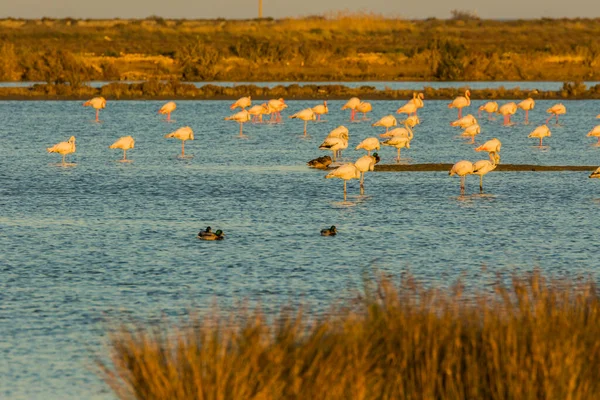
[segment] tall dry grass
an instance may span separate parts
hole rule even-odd
[[[276,321],[268,322],[260,312],[246,314],[242,317],[196,319],[178,328],[134,326],[123,327],[110,335],[110,362],[101,364],[106,381],[121,399],[503,399],[600,399],[600,301],[596,287],[591,282],[581,284],[547,281],[536,273],[527,277],[515,278],[508,287],[497,286],[493,294],[461,295],[459,285],[451,291],[422,288],[410,280],[397,287],[384,280],[353,307],[337,311],[322,319],[312,320],[301,313],[282,312]]]

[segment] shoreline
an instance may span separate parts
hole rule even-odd
[[[580,165],[568,166],[551,165],[513,164],[499,164],[494,171],[507,172],[558,172],[562,171],[579,172],[592,172],[599,166],[584,166]],[[377,164],[375,167],[375,172],[447,172],[452,168],[453,164],[445,163],[423,163],[421,164],[413,164],[409,165],[397,164]],[[336,168],[328,168],[328,170],[332,170]]]
[[[102,96],[108,100],[197,100],[235,100],[241,97],[250,96],[256,101],[264,101],[275,98],[284,98],[288,100],[346,100],[352,97],[358,97],[362,100],[391,100],[406,101],[411,98],[415,92],[422,92],[426,100],[451,100],[464,94],[469,85],[459,88],[439,88],[425,87],[421,90],[393,89],[379,90],[369,84],[354,88],[338,84],[301,84],[280,85],[273,87],[263,87],[250,84],[231,87],[209,84],[198,87],[192,84],[175,81],[162,82],[152,81],[137,83],[112,83],[96,88],[88,86],[72,87],[68,85],[36,84],[30,87],[0,87],[0,100],[9,101],[84,101],[94,97]],[[537,100],[600,100],[600,84],[587,88],[582,82],[565,82],[560,90],[551,91],[527,90],[517,87],[509,89],[502,87],[491,89],[471,89],[471,100],[515,100],[531,97]]]

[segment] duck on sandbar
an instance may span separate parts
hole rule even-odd
[[[319,169],[327,169],[327,168],[332,162],[332,160],[330,156],[323,156],[309,161],[307,164],[309,167]]]

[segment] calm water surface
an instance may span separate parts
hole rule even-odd
[[[326,153],[316,149],[329,130],[343,123],[350,128],[350,148],[383,130],[369,126],[371,121],[395,111],[399,102],[375,101],[370,123],[348,123],[348,113],[339,111],[343,102],[331,101],[328,122],[309,124],[310,139],[301,138],[302,122],[285,118],[282,125],[246,125],[247,140],[236,138],[238,124],[224,120],[230,101],[180,102],[170,125],[155,113],[162,102],[140,101],[111,101],[101,113],[102,124],[93,123],[93,110],[81,107],[81,102],[0,102],[0,399],[51,399],[114,398],[94,372],[94,357],[104,351],[106,327],[126,314],[141,318],[182,316],[191,307],[207,310],[215,298],[226,309],[238,300],[261,301],[267,310],[301,299],[316,310],[324,310],[333,302],[353,295],[361,285],[362,275],[375,269],[396,277],[408,271],[427,284],[447,284],[462,277],[468,286],[485,287],[495,281],[495,274],[541,268],[545,273],[565,276],[598,275],[600,264],[594,248],[600,233],[600,182],[588,179],[586,172],[536,173],[491,173],[484,178],[485,195],[479,195],[477,177],[468,177],[466,196],[459,196],[459,181],[445,173],[371,173],[366,176],[366,196],[358,196],[358,182],[350,181],[348,202],[342,202],[342,181],[324,179],[325,172],[307,169],[305,161]],[[600,101],[565,102],[568,113],[541,150],[526,135],[545,118],[550,102],[539,101],[530,117],[535,123],[508,127],[482,119],[483,130],[476,143],[495,137],[502,139],[502,162],[600,166],[600,150],[586,134],[596,123]],[[442,102],[426,102],[410,150],[402,150],[403,162],[450,162],[483,158],[447,124],[457,115]],[[76,135],[78,152],[68,158],[77,165],[66,168],[57,166],[61,156],[45,153],[45,148]],[[185,146],[190,159],[179,160],[180,141],[162,136],[184,124],[194,128],[196,139]],[[116,162],[123,154],[107,147],[124,134],[137,139],[129,165]],[[228,238],[222,242],[200,242],[194,236],[207,225],[225,230]],[[340,234],[332,239],[318,236],[319,230],[335,223]],[[396,149],[382,148],[383,163],[392,162]],[[317,103],[291,101],[289,111],[298,110]],[[349,148],[343,157],[351,162],[362,154]]]

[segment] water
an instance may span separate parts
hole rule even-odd
[[[445,173],[371,173],[366,176],[366,196],[358,197],[358,182],[350,181],[348,202],[342,202],[342,181],[324,179],[325,172],[307,169],[305,161],[326,153],[316,148],[328,131],[344,122],[350,128],[352,149],[364,138],[383,131],[366,123],[347,123],[348,113],[339,111],[343,102],[331,101],[328,122],[309,124],[310,139],[301,139],[302,121],[285,119],[282,125],[246,125],[247,140],[237,138],[238,124],[224,120],[230,101],[180,101],[171,125],[155,113],[162,101],[111,101],[101,113],[102,124],[92,122],[94,111],[76,102],[0,102],[0,365],[0,399],[113,399],[94,369],[94,357],[105,352],[106,329],[125,315],[143,318],[182,317],[189,308],[208,310],[215,299],[226,309],[238,300],[261,301],[267,311],[300,299],[321,312],[334,301],[352,296],[361,285],[362,276],[375,270],[397,277],[408,271],[427,284],[448,284],[461,277],[469,287],[485,287],[495,281],[495,275],[541,268],[545,273],[563,276],[598,275],[600,265],[593,246],[600,235],[600,181],[587,179],[587,172],[533,173],[489,173],[484,179],[485,195],[478,195],[477,177],[468,177],[466,196],[459,196],[459,182]],[[483,130],[476,143],[495,137],[502,139],[502,163],[600,165],[600,150],[584,134],[596,124],[599,101],[567,101],[567,114],[540,151],[526,135],[545,119],[550,102],[539,101],[529,117],[536,123],[506,127],[481,119]],[[420,113],[422,121],[409,150],[401,150],[405,162],[450,162],[483,158],[447,124],[457,115],[442,101],[429,101]],[[67,159],[77,164],[67,168],[57,166],[61,156],[45,153],[45,148],[76,135],[78,152]],[[175,139],[163,139],[163,135],[185,124],[194,128],[196,139],[185,146],[190,159],[176,159],[181,144]],[[135,136],[136,148],[128,153],[132,164],[114,162],[123,155],[107,146],[124,134]],[[227,239],[221,242],[200,242],[194,236],[207,225],[226,231]],[[371,120],[395,112],[398,102],[375,101]],[[337,238],[319,237],[319,230],[334,224],[340,229]],[[383,163],[392,162],[396,149],[382,148]],[[316,102],[289,101],[291,112]],[[363,153],[348,148],[343,155],[350,162]]]
[[[288,81],[272,82],[238,82],[209,81],[205,82],[189,82],[197,87],[201,87],[208,84],[218,86],[231,87],[243,85],[253,85],[271,88],[281,85],[286,86],[297,84],[302,86],[307,85],[341,85],[353,88],[357,88],[363,86],[370,86],[374,87],[378,90],[384,90],[388,88],[394,90],[422,90],[426,87],[430,87],[435,89],[444,88],[496,89],[502,87],[508,89],[519,88],[523,90],[529,90],[554,91],[559,90],[563,87],[563,82],[555,81],[480,81],[468,82],[460,81],[456,82],[438,81],[382,81],[336,82],[292,82]],[[42,84],[45,82],[0,82],[0,87],[30,87],[36,84]],[[112,82],[107,81],[95,81],[89,83],[91,87],[99,88]],[[588,88],[600,84],[598,81],[587,81],[583,82]],[[138,81],[132,82],[123,82],[124,83],[139,83]]]

